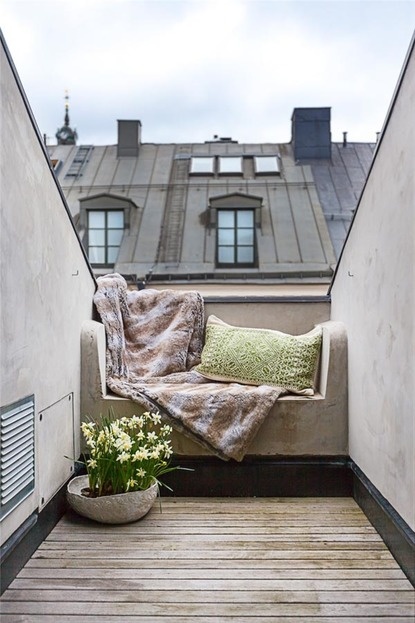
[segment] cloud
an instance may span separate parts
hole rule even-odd
[[[289,141],[291,112],[295,106],[332,106],[333,137],[341,141],[341,130],[350,130],[350,140],[372,140],[386,113],[412,31],[410,18],[415,2],[369,2],[329,2],[290,0],[86,0],[2,0],[4,33],[41,130],[53,138],[57,126],[63,122],[65,89],[69,89],[71,123],[77,127],[80,142],[100,144],[116,142],[116,120],[122,118],[140,118],[143,124],[143,136],[148,142],[203,141],[215,134],[231,135],[242,142]]]

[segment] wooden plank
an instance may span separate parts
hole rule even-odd
[[[219,540],[196,540],[192,542],[179,539],[167,540],[161,539],[153,539],[147,543],[143,541],[140,545],[143,550],[148,549],[155,553],[166,551],[182,551],[191,550],[196,558],[199,551],[216,551],[220,552],[224,549],[242,553],[250,550],[265,551],[271,553],[277,553],[285,550],[296,551],[300,550],[305,551],[309,550],[316,551],[319,555],[328,550],[339,550],[343,551],[354,550],[364,551],[369,550],[383,550],[384,546],[383,542],[361,542],[351,541],[347,542],[305,541],[278,541],[271,539],[262,542],[245,540]],[[142,550],[132,548],[131,543],[114,543],[102,541],[89,544],[87,548],[85,543],[74,545],[71,549],[71,554],[80,558],[91,557],[102,557],[104,551],[106,557],[118,557],[122,555],[127,558],[139,556]],[[56,556],[64,555],[68,549],[65,544],[52,542],[45,545],[41,545],[37,553],[41,555]]]
[[[50,535],[50,539],[56,534],[61,534],[79,532],[90,533],[90,531],[120,534],[145,530],[152,527],[163,527],[167,530],[186,527],[192,529],[201,526],[223,528],[243,527],[261,530],[265,528],[269,530],[312,528],[322,531],[326,528],[342,530],[345,526],[371,532],[374,528],[358,514],[342,514],[336,513],[332,515],[324,513],[304,514],[297,512],[282,514],[272,514],[262,513],[259,517],[251,516],[247,513],[241,513],[230,515],[210,516],[205,514],[201,515],[193,511],[191,519],[186,518],[184,514],[174,516],[163,513],[159,515],[151,514],[134,523],[116,527],[105,524],[101,525],[91,521],[62,521],[53,531]]]
[[[67,601],[51,602],[23,601],[18,603],[6,601],[2,603],[2,613],[7,614],[15,612],[29,614],[53,614],[57,617],[71,614],[88,616],[88,622],[91,615],[103,617],[104,622],[107,615],[128,616],[136,615],[169,618],[173,616],[187,616],[198,617],[201,612],[201,603],[184,603],[174,604],[163,602],[144,602],[137,604],[133,601],[123,602],[91,602]],[[328,604],[310,603],[277,603],[269,604],[257,603],[255,607],[255,616],[268,616],[277,617],[283,616],[294,617],[301,615],[316,616],[314,615],[343,617],[366,616],[378,617],[391,616],[414,616],[414,607],[410,604],[371,604],[351,603],[347,604],[339,603]],[[247,604],[221,603],[217,604],[203,603],[203,616],[208,617],[217,617],[242,616],[246,615]]]
[[[132,602],[141,604],[147,602],[176,604],[213,603],[220,604],[232,603],[257,605],[262,604],[304,603],[304,591],[300,590],[204,590],[201,595],[201,590],[152,590],[147,588],[135,589],[133,585],[128,589],[114,589],[114,583],[111,588],[87,590],[73,589],[60,590],[40,589],[11,590],[7,598],[9,602],[30,601],[37,602],[41,601],[58,603],[62,601],[93,602]],[[311,591],[307,598],[307,603],[318,604],[349,604],[353,603],[368,604],[400,604],[413,605],[413,592],[388,590],[364,591],[324,590],[322,591]],[[410,614],[410,607],[405,611]]]
[[[177,542],[179,537],[181,547],[208,546],[212,544],[221,548],[225,542],[227,546],[260,548],[265,545],[278,547],[286,542],[290,543],[294,535],[260,534],[262,533],[244,534],[242,541],[240,535],[218,533],[214,534],[178,534],[165,533],[157,534],[142,534],[138,536],[143,547],[148,543],[157,544],[164,547]],[[351,537],[347,534],[294,534],[297,545],[302,543],[306,548],[308,543],[313,543],[318,547],[318,543],[333,544],[343,543],[356,545],[360,544],[364,547],[369,549],[379,544],[383,547],[383,542],[378,534],[359,535],[355,534]],[[128,547],[132,542],[136,542],[135,538],[113,539],[104,540],[102,538],[93,542],[84,540],[68,541],[60,541],[46,540],[43,549],[62,549],[62,543],[73,542],[75,547],[81,547],[85,550],[113,547],[119,548]]]
[[[188,590],[203,591],[207,590],[242,591],[250,591],[254,587],[258,590],[276,590],[289,591],[303,590],[304,592],[338,590],[346,591],[355,590],[389,590],[400,591],[411,590],[411,584],[406,578],[396,579],[304,579],[286,579],[258,580],[254,577],[247,579],[207,579],[202,577],[198,579],[190,579],[156,578],[149,580],[137,579],[126,582],[132,590],[183,591]],[[91,583],[85,582],[85,586],[98,586],[109,590],[111,586],[114,588],[111,578],[109,584],[106,580],[100,581],[94,578]],[[118,592],[120,586],[126,584],[120,580],[115,588]],[[76,582],[72,585],[80,590],[79,586]],[[14,589],[13,585],[7,592],[11,593]],[[5,601],[9,598],[6,594]],[[66,581],[69,586],[70,581]]]
[[[265,549],[251,550],[239,550],[222,548],[213,552],[212,548],[204,550],[187,550],[179,547],[177,550],[164,548],[160,550],[148,549],[131,550],[127,548],[122,551],[117,550],[110,552],[106,550],[102,552],[91,552],[87,553],[83,550],[65,549],[61,551],[44,551],[39,548],[33,555],[33,559],[42,558],[71,560],[75,557],[84,564],[83,560],[101,560],[104,555],[106,559],[119,560],[121,556],[130,565],[130,561],[150,559],[155,561],[169,559],[185,560],[190,559],[195,560],[214,559],[218,561],[227,560],[253,560],[257,559],[278,560],[283,559],[287,560],[298,559],[330,560],[355,559],[362,560],[367,559],[389,559],[391,555],[387,550],[365,550],[357,548],[350,550],[337,549],[328,551],[317,548],[313,550],[299,549],[289,549],[269,550]],[[286,544],[293,548],[294,544]]]
[[[203,581],[244,580],[253,581],[258,587],[261,580],[309,580],[316,581],[316,574],[314,569],[221,569],[206,569],[202,566],[198,567],[195,560],[195,567],[188,569],[179,568],[162,570],[163,579],[170,579],[178,586],[188,580],[202,579]],[[77,588],[82,589],[91,586],[102,586],[109,583],[109,589],[113,580],[120,580],[118,587],[122,586],[122,580],[133,581],[158,581],[160,577],[160,569],[113,569],[110,580],[107,569],[94,569],[91,579],[91,573],[74,573],[70,575],[66,573],[58,578],[51,574],[47,580],[45,575],[40,580],[36,579],[23,578],[19,575],[13,583],[13,588],[28,589],[41,585],[42,588]],[[406,580],[402,578],[402,571],[398,569],[320,569],[318,575],[318,581],[325,580],[398,580],[406,584]]]
[[[70,578],[73,570],[77,575],[84,571],[88,575],[92,567],[98,575],[100,570],[111,569],[111,575],[116,574],[118,569],[122,573],[133,573],[135,569],[197,569],[201,568],[208,569],[218,569],[217,559],[204,559],[200,560],[186,559],[165,559],[161,561],[154,560],[150,558],[126,561],[122,559],[81,560],[69,559],[64,560],[44,558],[40,559],[31,559],[21,571],[18,577],[56,577],[56,573],[68,573]],[[367,571],[374,569],[400,569],[394,558],[390,555],[384,558],[375,557],[362,559],[358,554],[355,559],[344,558],[340,556],[336,559],[330,560],[326,558],[312,559],[290,559],[286,558],[276,559],[239,559],[221,560],[220,564],[222,569],[248,569],[253,571],[261,569],[363,569]]]
[[[113,542],[136,536],[143,536],[171,534],[180,535],[199,535],[210,534],[231,535],[235,533],[247,535],[273,535],[296,536],[345,535],[345,526],[300,526],[296,527],[284,526],[272,526],[266,523],[261,523],[257,525],[244,523],[233,524],[217,526],[213,525],[185,525],[181,522],[173,524],[149,524],[118,532],[111,530],[94,530],[93,526],[88,530],[56,530],[46,538],[44,542],[62,541],[69,542],[91,540],[91,537],[95,538],[110,535]],[[346,534],[362,536],[378,535],[374,528],[367,526],[348,526]]]
[[[151,616],[131,615],[125,616],[121,614],[100,616],[88,616],[87,620],[84,615],[73,614],[65,615],[59,614],[59,623],[104,623],[118,623],[122,622],[129,623],[155,623],[155,619]],[[23,615],[15,614],[3,614],[1,619],[2,623],[57,623],[56,614],[40,614]],[[321,616],[317,615],[307,616],[296,615],[294,620],[292,617],[278,616],[277,623],[346,623],[346,619],[335,616]],[[179,615],[166,618],[158,617],[157,621],[169,623],[210,623],[216,623],[217,619],[201,614],[196,617]],[[222,619],[227,623],[276,623],[276,618],[272,616],[231,616]],[[414,623],[413,617],[400,616],[383,618],[381,623]],[[380,623],[378,615],[372,616],[353,616],[353,623]]]
[[[352,499],[318,500],[308,500],[244,499],[196,499],[172,498],[162,502],[162,514],[157,507],[140,522],[124,526],[102,526],[69,513],[51,533],[1,598],[2,623],[79,622],[98,623],[204,623],[216,621],[250,623],[270,621],[304,623],[384,622],[413,623],[414,605],[413,588],[379,537]]]

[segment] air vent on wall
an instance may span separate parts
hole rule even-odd
[[[30,396],[11,405],[1,408],[0,412],[1,426],[1,432],[0,445],[1,449],[0,472],[0,518],[1,520],[34,490],[35,475],[34,456],[34,416],[35,412],[34,401],[34,396]]]

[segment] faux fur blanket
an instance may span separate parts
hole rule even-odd
[[[203,345],[204,321],[204,303],[198,292],[147,289],[136,291],[129,290],[123,277],[115,273],[98,278],[98,287],[94,301],[106,330],[107,342],[107,385],[116,394],[131,399],[149,410],[157,410],[171,425],[223,459],[242,460],[250,444],[275,401],[283,393],[282,389],[265,386],[259,387],[210,381],[191,368],[199,364]]]

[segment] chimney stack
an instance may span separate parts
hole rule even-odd
[[[138,157],[139,145],[141,142],[141,122],[138,120],[118,120],[118,132],[117,153],[117,157]]]
[[[327,107],[321,108],[295,108],[292,117],[292,137],[291,141],[293,146],[295,160],[300,161],[310,159],[331,159],[331,109]]]

